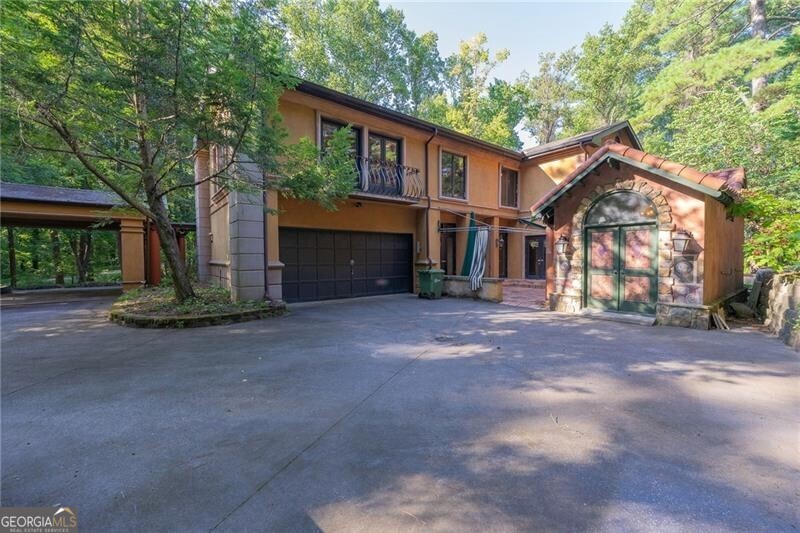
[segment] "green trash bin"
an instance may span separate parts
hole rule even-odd
[[[442,294],[444,271],[439,269],[418,270],[420,292],[418,297],[432,299],[440,299]]]

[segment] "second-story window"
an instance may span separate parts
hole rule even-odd
[[[384,136],[378,134],[370,133],[368,141],[368,154],[372,163],[376,163],[401,164],[401,142],[400,140]]]
[[[321,148],[324,150],[333,134],[340,129],[345,128],[346,124],[326,119],[321,120]],[[361,147],[361,129],[356,127],[351,126],[350,134],[352,141],[352,153],[353,157],[360,157],[362,152]]]
[[[501,171],[500,181],[501,195],[500,199],[502,207],[518,207],[518,172],[512,169],[502,168]]]
[[[441,159],[441,195],[445,197],[461,199],[466,199],[466,157],[448,152],[442,150]]]

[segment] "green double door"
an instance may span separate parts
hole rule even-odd
[[[657,230],[655,224],[632,224],[630,225],[602,226],[587,228],[585,238],[585,303],[587,307],[604,310],[648,314],[655,314],[658,290],[657,265]]]

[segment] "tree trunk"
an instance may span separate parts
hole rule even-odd
[[[57,230],[50,230],[51,243],[52,259],[54,270],[55,285],[62,286],[65,284],[64,274],[62,266],[61,247],[60,237]]]
[[[81,282],[84,283],[88,281],[93,281],[93,275],[91,267],[91,261],[92,239],[91,232],[85,231],[81,233],[79,240],[79,259],[81,266],[80,272],[81,274]]]
[[[91,249],[91,238],[88,232],[81,232],[78,237],[70,236],[70,245],[75,262],[76,271],[78,275],[78,284],[86,283],[89,278],[89,273]]]
[[[15,243],[14,228],[10,226],[7,228],[8,248],[9,268],[10,284],[12,288],[15,288],[17,284],[17,271],[16,254]]]
[[[766,32],[767,30],[765,8],[765,0],[750,0],[749,11],[752,33],[754,39],[766,39]],[[764,107],[763,103],[759,102],[757,96],[767,85],[767,76],[760,76],[755,78],[751,82],[752,112],[762,111]]]
[[[34,228],[31,233],[31,246],[32,244],[31,253],[31,267],[34,272],[38,271],[39,267],[39,228]]]
[[[153,221],[159,237],[161,249],[164,253],[169,271],[173,284],[176,299],[180,302],[195,296],[184,262],[181,257],[176,234],[173,228],[166,208],[160,199],[154,199],[148,202],[154,216]]]

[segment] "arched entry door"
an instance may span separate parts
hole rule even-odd
[[[632,191],[624,190],[612,192],[599,198],[588,211],[585,219],[584,250],[585,263],[584,268],[584,304],[588,307],[603,310],[655,314],[658,290],[657,265],[657,209],[645,196]]]

